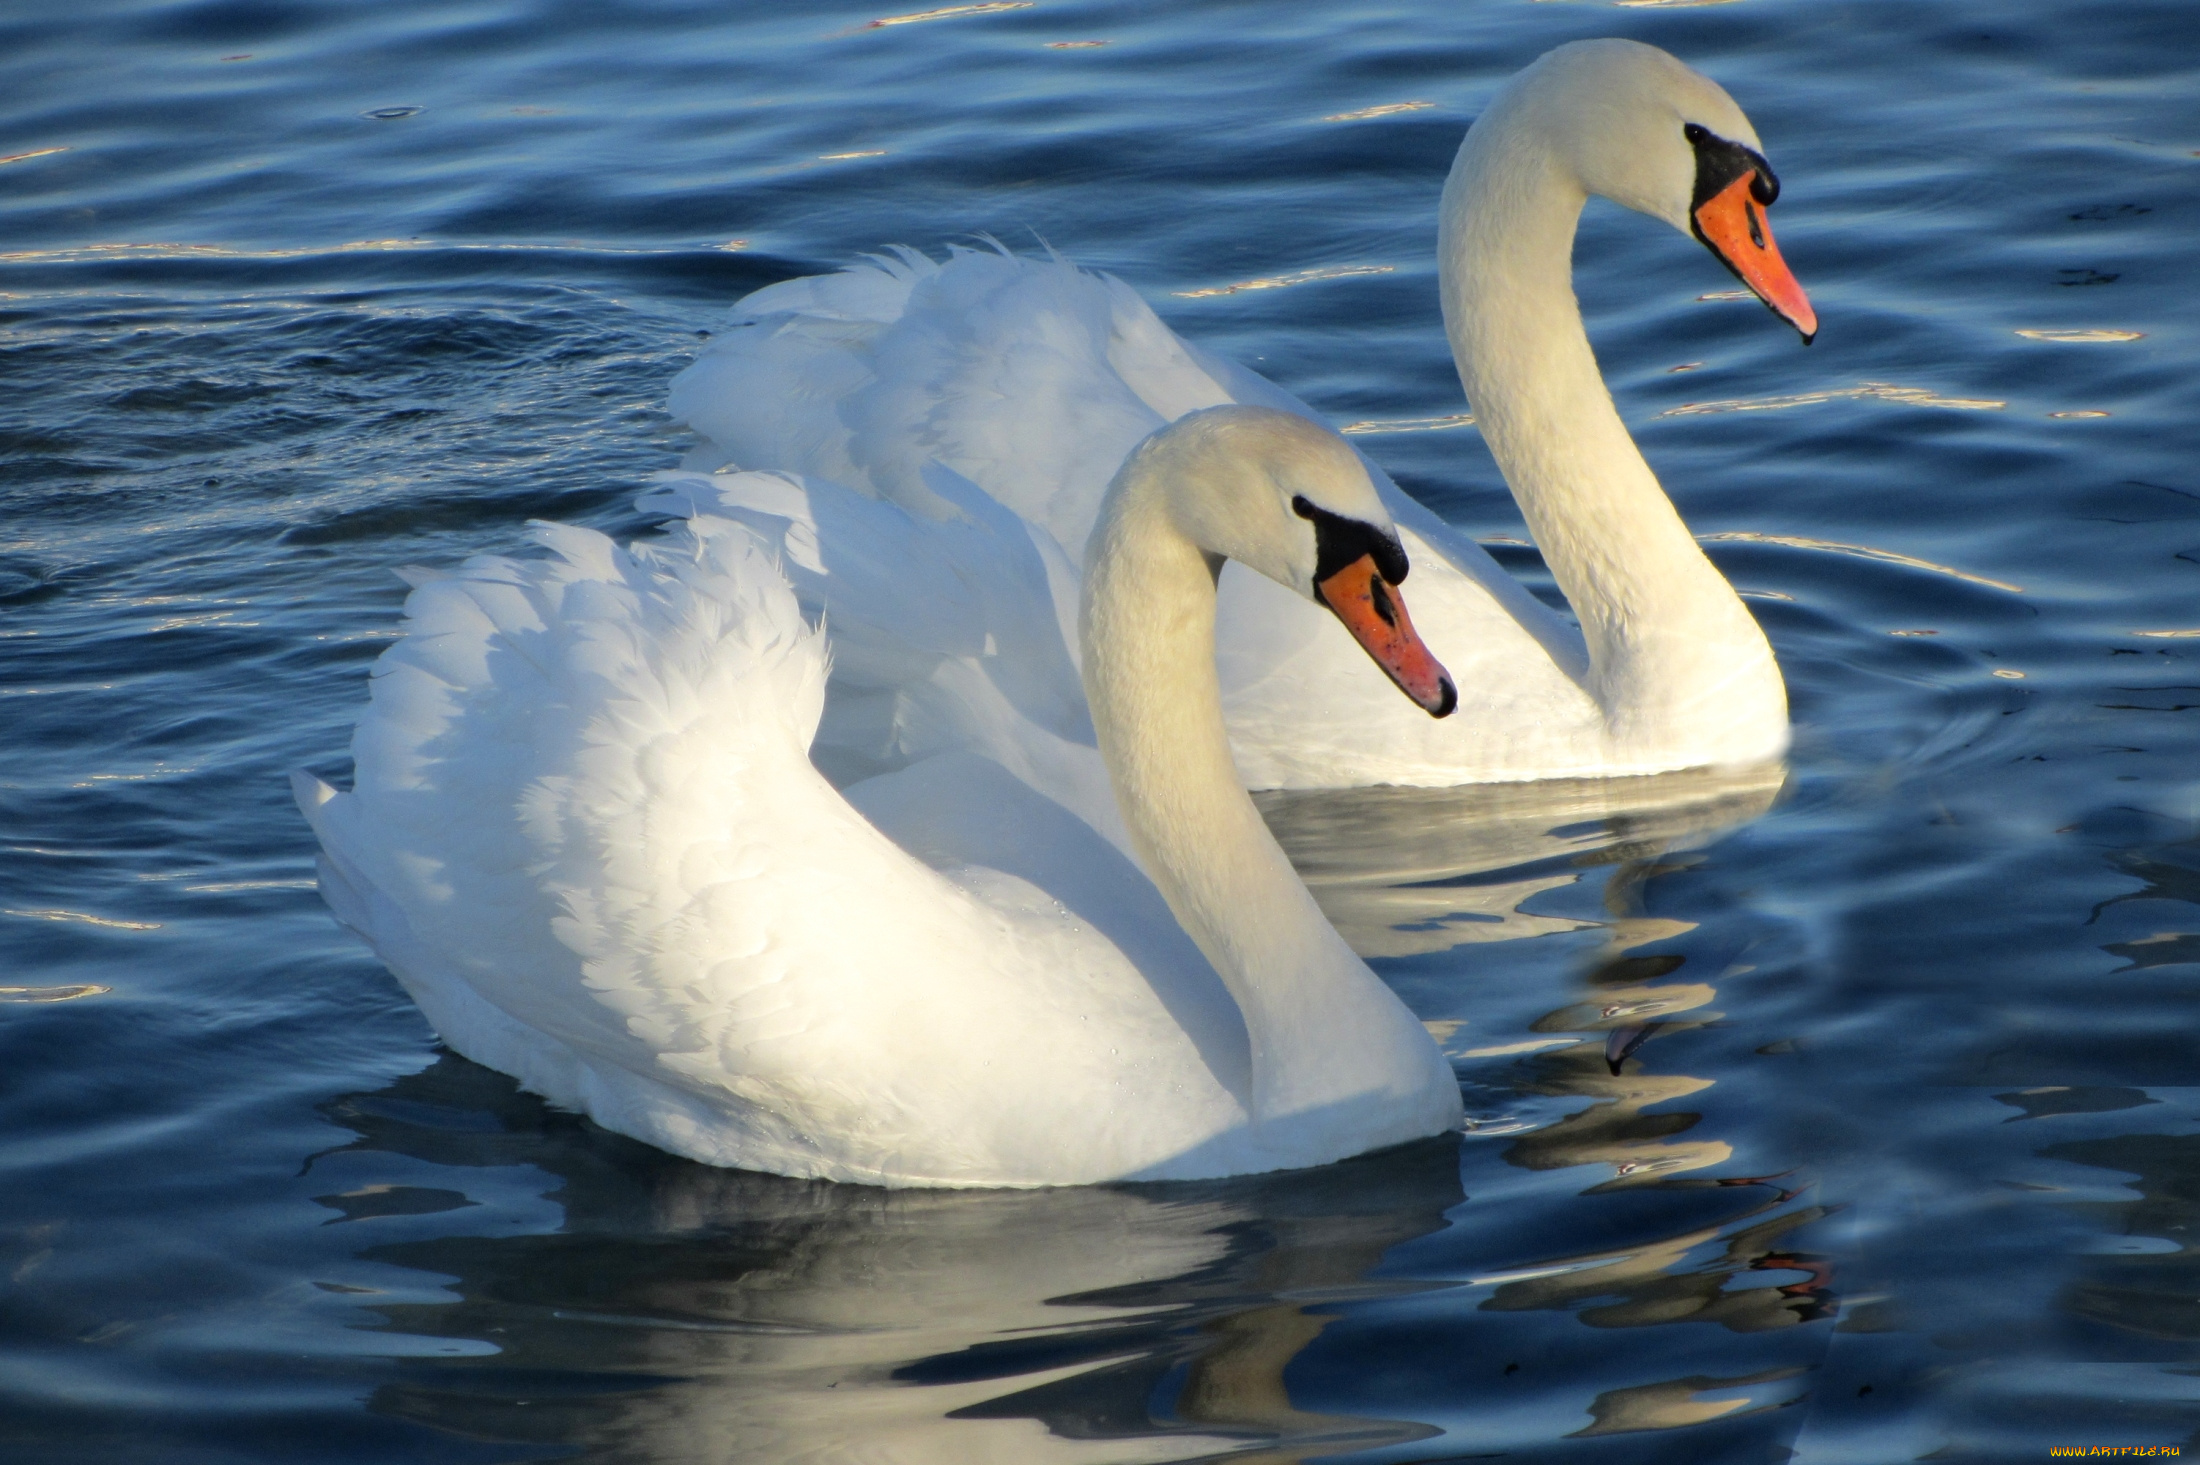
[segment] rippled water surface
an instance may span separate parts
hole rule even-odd
[[[990,4],[888,26],[879,7],[293,0],[37,0],[0,11],[0,1456],[20,1462],[1469,1459],[1698,1462],[2044,1459],[2053,1445],[2200,1445],[2200,764],[2200,503],[2193,244],[2200,208],[2200,13],[2189,2],[1730,0]],[[1656,41],[1721,80],[1751,113],[1784,180],[1779,237],[1825,324],[1806,352],[1686,239],[1601,203],[1583,222],[1579,289],[1606,372],[1653,465],[1770,631],[1790,683],[1798,737],[1784,777],[1268,797],[1263,807],[1344,931],[1446,1041],[1468,1095],[1469,1133],[1318,1171],[1239,1182],[1012,1194],[887,1193],[706,1169],[602,1132],[455,1056],[320,904],[286,769],[345,777],[347,731],[401,602],[392,567],[512,549],[530,517],[640,533],[634,492],[689,445],[662,409],[666,384],[742,292],[888,244],[1045,243],[1132,282],[1184,335],[1254,365],[1329,414],[1406,486],[1551,592],[1457,393],[1434,296],[1434,203],[1457,138],[1499,81],[1550,45],[1600,33]]]

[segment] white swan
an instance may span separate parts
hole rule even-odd
[[[1628,435],[1601,380],[1570,285],[1572,236],[1586,197],[1598,194],[1692,232],[1807,339],[1817,328],[1809,303],[1780,259],[1762,212],[1778,190],[1750,123],[1721,88],[1655,47],[1604,39],[1553,50],[1502,88],[1466,136],[1443,194],[1440,245],[1444,317],[1468,400],[1580,628],[1551,613],[1477,547],[1371,470],[1417,566],[1415,609],[1426,640],[1457,674],[1469,700],[1443,724],[1419,717],[1303,603],[1240,571],[1224,577],[1219,645],[1225,712],[1241,777],[1249,787],[1413,785],[1627,774],[1775,759],[1788,741],[1785,690],[1765,636],[1698,547]],[[1173,335],[1126,285],[1065,264],[958,250],[943,266],[908,251],[836,274],[781,282],[738,303],[733,323],[672,386],[671,411],[707,438],[706,463],[780,468],[831,479],[930,516],[943,511],[923,479],[934,463],[967,477],[1052,539],[1070,581],[1113,468],[1153,427],[1197,408],[1238,401],[1316,415],[1272,384]],[[820,741],[893,766],[905,756],[876,722],[842,727],[837,698]],[[829,598],[836,629],[849,627],[854,607]]]
[[[296,774],[296,794],[322,844],[321,888],[339,918],[371,942],[451,1047],[614,1129],[712,1164],[898,1185],[1024,1185],[1210,1176],[1311,1165],[1446,1130],[1461,1117],[1457,1082],[1428,1033],[1326,923],[1234,776],[1213,656],[1215,579],[1226,556],[1335,614],[1413,701],[1440,718],[1455,697],[1397,598],[1407,562],[1375,488],[1343,440],[1291,413],[1227,406],[1174,422],[1127,459],[1102,503],[1083,586],[1081,690],[1048,571],[1024,525],[973,487],[935,469],[931,486],[958,514],[933,521],[820,481],[737,473],[681,484],[692,518],[627,553],[590,530],[539,526],[550,560],[473,559],[456,575],[415,574],[407,635],[381,658],[355,739],[351,793]],[[874,596],[838,655],[931,672],[904,700],[933,753],[836,793],[807,756],[826,690],[827,652],[771,559],[776,546],[812,585],[847,570]],[[929,569],[880,577],[866,554],[915,546]],[[1095,734],[1121,819],[1082,781]],[[774,537],[697,505],[711,491]]]

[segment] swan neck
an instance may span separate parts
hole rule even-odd
[[[1178,920],[1203,951],[1241,1008],[1251,1045],[1254,1120],[1266,1121],[1396,1085],[1397,1022],[1419,1027],[1329,925],[1239,783],[1226,732],[1214,659],[1215,577],[1210,557],[1180,526],[1175,487],[1146,452],[1127,463],[1102,506],[1088,553],[1082,612],[1083,676],[1101,752],[1134,847]]]
[[[1463,386],[1480,432],[1516,498],[1539,550],[1580,622],[1590,661],[1589,688],[1618,737],[1648,736],[1731,705],[1738,679],[1773,689],[1773,715],[1784,729],[1785,707],[1769,647],[1754,619],[1699,547],[1629,434],[1598,369],[1572,286],[1572,249],[1587,191],[1528,108],[1495,105],[1468,133],[1446,186],[1440,215],[1440,270],[1445,323]]]

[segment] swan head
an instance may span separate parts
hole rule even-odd
[[[1402,542],[1360,458],[1336,433],[1293,413],[1230,404],[1188,414],[1150,437],[1124,466],[1127,474],[1135,463],[1171,484],[1175,526],[1201,549],[1219,574],[1220,559],[1234,560],[1330,610],[1407,697],[1435,717],[1446,717],[1457,705],[1455,684],[1412,627],[1399,586],[1410,568]]]
[[[1623,39],[1574,42],[1549,52],[1508,84],[1485,116],[1510,111],[1543,138],[1559,165],[1570,169],[1583,190],[1665,221],[1703,244],[1766,304],[1810,342],[1817,330],[1815,311],[1780,255],[1765,211],[1779,196],[1780,185],[1750,121],[1721,86],[1656,47]]]

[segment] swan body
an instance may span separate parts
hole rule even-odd
[[[1379,493],[1342,440],[1288,413],[1231,406],[1182,418],[1129,455],[1104,498],[1076,602],[1025,521],[943,468],[927,474],[935,517],[819,479],[744,472],[676,477],[650,501],[680,514],[656,540],[626,549],[579,527],[536,526],[547,559],[475,558],[453,574],[414,573],[406,635],[381,659],[355,739],[352,791],[295,775],[297,797],[322,844],[322,891],[341,920],[370,941],[451,1047],[614,1129],[709,1163],[889,1185],[1028,1185],[1212,1176],[1313,1165],[1452,1128],[1461,1114],[1456,1080],[1427,1032],[1324,920],[1234,776],[1212,651],[1218,563],[1226,557],[1335,612],[1423,708],[1441,713],[1454,697],[1395,598],[1403,558]],[[896,768],[834,788],[810,754],[828,694],[827,634],[801,612],[845,579],[851,630],[833,629],[843,691],[897,708],[917,751]],[[920,576],[883,576],[869,557],[923,551]]]
[[[1776,190],[1749,122],[1722,89],[1658,49],[1622,40],[1561,46],[1501,88],[1463,143],[1442,197],[1440,274],[1446,326],[1470,405],[1574,614],[1572,622],[1548,610],[1478,547],[1366,466],[1415,566],[1415,617],[1430,647],[1456,672],[1469,700],[1445,722],[1420,717],[1305,599],[1238,567],[1223,576],[1216,647],[1235,766],[1247,787],[1426,786],[1748,764],[1779,757],[1788,739],[1784,685],[1762,631],[1692,538],[1626,431],[1601,380],[1571,288],[1571,245],[1581,207],[1593,192],[1693,232],[1808,336],[1816,321],[1771,244],[1760,208]],[[735,305],[732,323],[673,384],[670,410],[704,437],[696,464],[772,467],[840,483],[929,519],[948,512],[926,475],[950,469],[1026,521],[1070,600],[1105,488],[1116,466],[1154,429],[1191,411],[1238,402],[1319,418],[1277,386],[1174,335],[1127,285],[1062,262],[956,249],[943,264],[906,250],[837,273],[773,284]],[[837,696],[821,740],[851,746],[869,735],[839,723]],[[878,575],[921,574],[907,555],[879,563]],[[892,765],[905,755],[874,736],[871,755]],[[863,596],[845,575],[835,592]],[[849,618],[828,594],[836,626]]]

